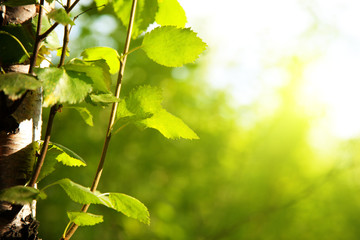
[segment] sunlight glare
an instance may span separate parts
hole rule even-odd
[[[188,21],[199,34],[209,45],[207,56],[205,79],[214,87],[229,90],[237,105],[246,105],[259,101],[263,101],[260,97],[280,87],[281,83],[287,83],[282,79],[277,79],[276,74],[283,79],[280,68],[274,72],[269,71],[284,57],[300,55],[306,58],[317,58],[308,62],[304,74],[304,88],[305,94],[303,100],[308,108],[325,105],[326,113],[323,120],[328,122],[329,131],[339,138],[349,138],[360,135],[360,111],[357,103],[360,102],[360,71],[358,66],[360,61],[360,31],[358,30],[360,2],[353,0],[306,1],[290,0],[279,0],[269,1],[263,0],[245,1],[225,0],[221,2],[199,0],[195,1],[187,0],[179,0],[187,13]],[[270,102],[265,101],[268,108],[274,109]]]

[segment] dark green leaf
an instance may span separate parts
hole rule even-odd
[[[39,79],[43,81],[44,97],[43,107],[51,106],[57,103],[69,103],[71,104],[78,103],[84,100],[85,96],[92,90],[92,82],[91,78],[87,76],[84,72],[68,70],[62,67],[62,68],[51,67],[49,68],[37,68],[34,70],[37,75]]]
[[[15,100],[19,98],[28,90],[35,90],[41,87],[41,82],[37,80],[34,76],[29,75],[20,73],[7,73],[5,74],[0,74],[0,90],[5,92],[4,93],[9,96],[10,99]]]
[[[110,193],[109,196],[110,201],[112,205],[112,208],[122,213],[127,216],[149,225],[150,223],[150,218],[149,213],[145,205],[138,200],[130,196],[124,194],[118,193]]]
[[[157,23],[163,26],[170,25],[180,27],[185,27],[186,21],[187,23],[185,12],[177,0],[158,0],[158,5],[159,9],[156,15],[155,19]]]
[[[10,7],[14,7],[26,5],[36,4],[37,0],[6,0],[4,1],[0,1],[1,5],[4,5]]]
[[[103,216],[101,215],[95,215],[90,213],[78,212],[67,212],[68,217],[72,223],[73,222],[80,226],[90,226],[95,225],[99,223],[103,222]]]
[[[97,60],[101,59],[105,60],[110,69],[110,73],[113,74],[117,73],[119,71],[120,63],[120,57],[117,51],[114,49],[107,47],[94,47],[92,48],[88,48],[84,50],[81,54],[84,60],[89,61]]]
[[[58,9],[54,10],[50,12],[47,16],[51,19],[52,19],[59,23],[63,25],[68,25],[68,24],[72,25],[76,25],[75,24],[63,7]]]
[[[156,28],[152,31],[146,34],[143,41],[142,48],[150,59],[151,59],[159,64],[170,67],[179,67],[184,64],[194,62],[198,58],[199,54],[203,52],[206,48],[206,44],[198,37],[196,33],[189,28],[184,29],[171,26],[165,26]]]
[[[44,199],[46,198],[46,194],[38,189],[33,188],[31,187],[19,186],[15,186],[10,188],[5,189],[0,192],[0,201],[6,201],[11,203],[22,204],[31,203],[33,200],[38,199]]]
[[[139,0],[137,4],[136,12],[132,34],[132,38],[136,38],[147,29],[149,25],[155,21],[155,16],[158,8],[157,4],[157,0]],[[113,8],[117,17],[119,18],[125,27],[128,27],[130,16],[132,4],[132,0],[117,0],[113,2]]]
[[[44,162],[37,180],[37,182],[39,182],[47,176],[49,175],[56,170],[56,165],[58,164],[57,160],[53,157],[52,158],[51,154],[47,154],[46,158]]]
[[[22,49],[25,48],[27,52],[31,55],[33,48],[34,39],[35,31],[32,27],[31,21],[27,21],[22,25],[14,25],[12,24],[4,26],[1,26],[1,31],[9,33],[9,35],[4,34],[0,34],[0,60],[1,64],[23,63],[24,61],[28,59],[27,53]],[[19,40],[23,46],[19,44],[17,40]],[[15,41],[14,37],[17,39]]]

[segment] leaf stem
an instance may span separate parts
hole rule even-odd
[[[142,48],[142,44],[141,46],[136,47],[130,50],[125,54],[122,55],[120,59],[122,59],[126,56],[132,53],[141,48]]]
[[[51,107],[45,137],[41,151],[40,156],[39,156],[37,161],[30,181],[29,184],[30,187],[34,187],[36,183],[38,178],[46,155],[50,140],[52,127],[54,118],[56,113],[63,106],[59,105],[55,105]]]
[[[99,183],[102,173],[107,151],[111,137],[111,133],[113,126],[115,122],[116,114],[118,106],[118,102],[114,102],[112,106],[109,122],[106,134],[102,152],[101,156],[95,176],[91,188],[91,192],[95,192]],[[134,22],[137,0],[133,0],[132,5],[128,28],[127,35],[123,52],[123,56],[120,60],[120,69],[118,74],[118,78],[116,86],[115,97],[118,98],[120,97],[121,86],[125,68],[127,57],[129,50],[131,39],[131,35]],[[66,234],[62,239],[70,239],[73,234],[74,234],[78,227],[74,222],[69,229]],[[84,204],[81,210],[82,212],[86,212],[91,204]]]
[[[65,25],[64,28],[64,33],[63,44],[61,56],[60,61],[58,67],[60,67],[64,65],[66,55],[66,51],[69,41],[69,36],[70,32],[69,25]],[[70,6],[71,3],[70,0],[67,0],[67,4],[65,10],[67,10]]]

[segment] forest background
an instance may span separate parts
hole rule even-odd
[[[220,6],[204,1],[179,1],[187,14],[189,23],[208,44],[208,49],[196,63],[172,70],[152,62],[140,51],[134,52],[128,59],[122,94],[126,95],[136,85],[150,84],[164,89],[164,104],[169,111],[182,118],[199,136],[200,140],[167,140],[154,130],[147,129],[143,131],[129,125],[111,141],[106,171],[100,185],[110,191],[119,191],[135,197],[147,206],[151,215],[151,223],[149,227],[129,218],[101,209],[105,223],[92,227],[84,227],[76,233],[76,239],[170,239],[174,240],[201,239],[317,239],[357,239],[360,233],[360,216],[359,139],[358,78],[360,35],[354,24],[359,21],[354,1],[298,1],[292,0],[260,1],[226,1]],[[107,123],[108,110],[91,109],[94,116],[94,127],[88,127],[77,112],[66,108],[56,118],[52,138],[53,142],[64,143],[86,160],[88,167],[80,169],[61,168],[44,180],[43,185],[65,176],[81,184],[89,183],[96,168]],[[78,18],[71,34],[70,54],[77,56],[81,50],[76,47],[108,46],[121,50],[126,29],[114,17],[111,9],[105,8],[106,15],[100,17],[95,9]],[[70,202],[62,191],[49,189],[48,199],[39,203],[38,216],[41,221],[40,234],[45,240],[49,236],[60,236],[67,222],[66,211],[78,209],[78,205]],[[91,3],[84,2],[77,12],[93,7]],[[91,206],[92,212],[97,213],[97,206]],[[140,44],[140,40],[131,44],[135,47]]]

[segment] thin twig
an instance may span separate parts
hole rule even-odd
[[[61,107],[61,105],[55,105],[51,107],[48,122],[45,136],[42,148],[40,154],[40,155],[36,163],[35,168],[32,174],[31,181],[30,179],[29,185],[30,187],[34,187],[36,183],[40,173],[47,151],[50,140],[52,127],[54,118],[56,113]]]
[[[51,107],[51,108],[47,125],[47,128],[44,141],[43,146],[41,150],[40,155],[35,166],[31,179],[29,183],[29,186],[34,187],[38,178],[47,153],[48,147],[50,140],[52,127],[54,118],[57,112],[62,106],[63,105],[56,104],[55,105]],[[69,40],[69,29],[67,24],[65,27],[63,45],[63,50],[61,56],[60,62],[58,66],[59,67],[63,66],[64,64],[66,54],[66,50]],[[67,6],[70,6],[70,0],[68,0]]]
[[[33,51],[33,53],[30,59],[30,61],[29,74],[33,74],[33,70],[36,64],[36,62],[40,47],[40,44],[43,39],[42,40],[40,36],[41,32],[41,29],[43,13],[44,0],[40,0],[40,4],[38,16],[38,20],[36,34],[34,46]]]
[[[39,36],[40,39],[43,40],[60,24],[57,22],[55,22],[49,29]],[[77,4],[78,2],[79,4],[80,0],[76,0],[69,8],[65,9],[67,13],[71,12],[71,11]]]
[[[63,44],[62,51],[59,64],[58,67],[59,67],[63,66],[65,62],[66,52],[69,41],[69,33],[70,35],[69,25],[65,25],[64,29],[64,33]]]
[[[91,192],[95,192],[99,183],[102,173],[107,151],[111,137],[111,133],[113,126],[115,122],[116,114],[118,106],[118,102],[114,102],[112,106],[109,122],[106,134],[102,152],[101,156],[95,176],[91,188]],[[127,57],[129,50],[131,39],[131,35],[134,21],[135,13],[137,2],[137,0],[133,0],[128,30],[123,53],[123,57],[120,62],[120,68],[116,88],[115,95],[116,99],[120,97],[121,85],[124,73]],[[65,235],[66,236],[60,239],[65,240],[70,239],[77,229],[79,225],[73,223]],[[83,212],[87,212],[88,208],[89,208],[90,204],[84,204],[81,210]]]

